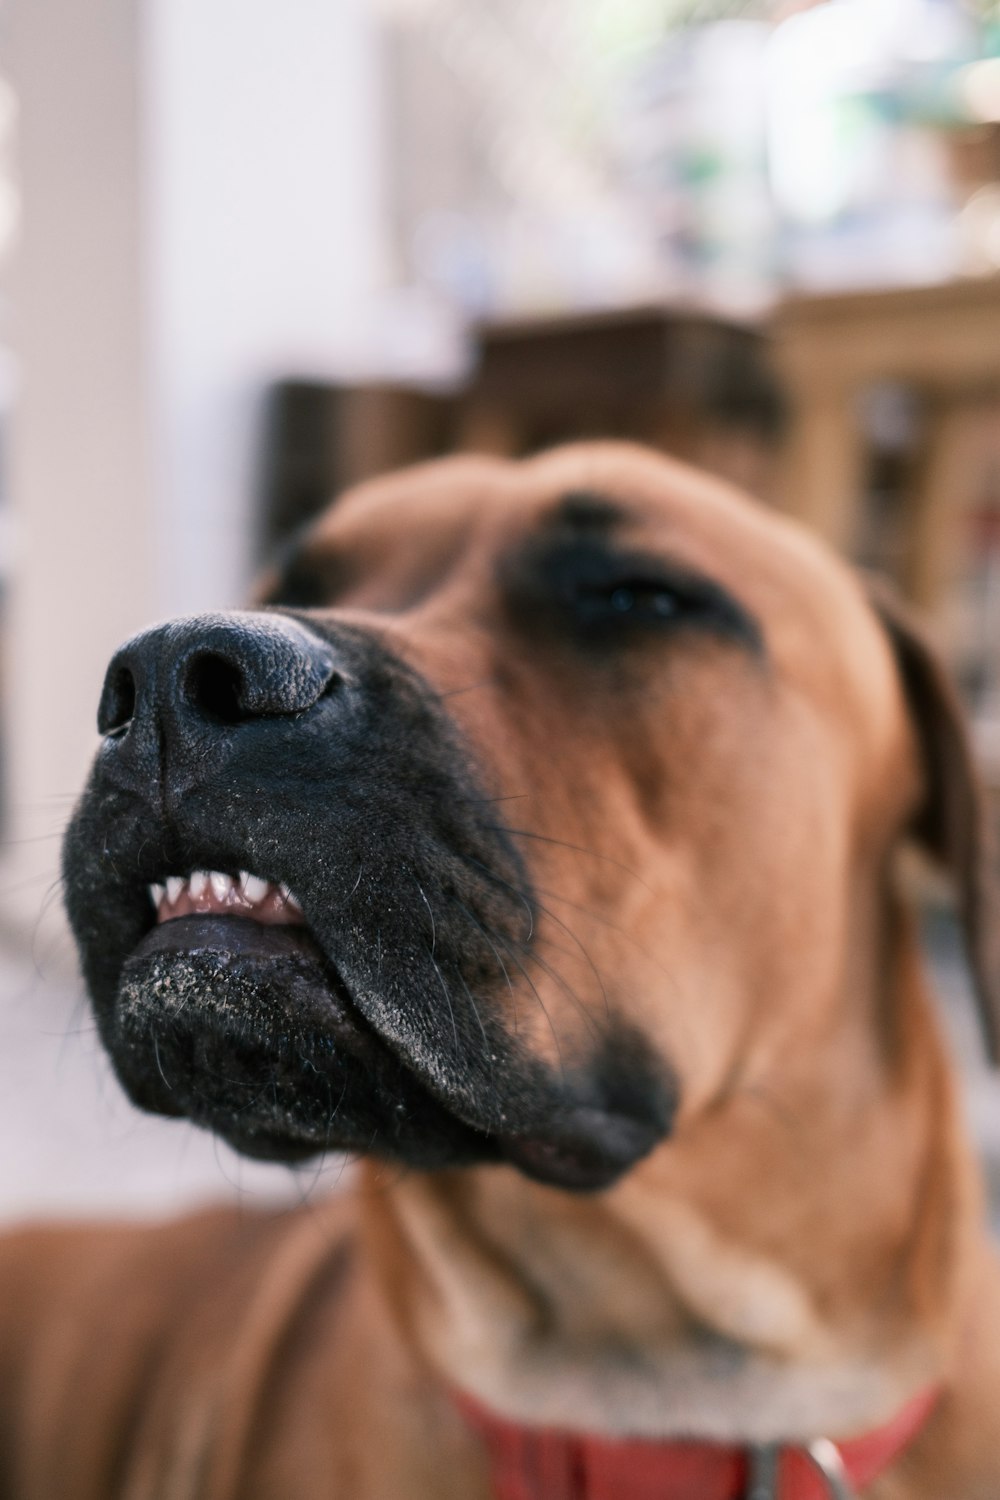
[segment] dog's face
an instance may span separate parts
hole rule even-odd
[[[524,464],[458,459],[378,481],[339,500],[301,542],[252,612],[175,622],[129,641],[111,662],[100,715],[104,742],[65,841],[68,905],[103,1037],[127,1090],[145,1108],[194,1117],[249,1153],[292,1159],[329,1147],[357,1149],[426,1168],[502,1159],[560,1187],[604,1187],[730,1087],[735,1068],[794,1066],[796,1039],[833,1026],[849,976],[854,895],[889,849],[920,794],[917,760],[888,641],[849,573],[791,527],[694,472],[629,447],[571,447]]]

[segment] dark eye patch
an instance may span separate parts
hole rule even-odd
[[[612,647],[644,636],[661,635],[685,629],[698,629],[724,637],[758,654],[764,651],[763,635],[757,621],[729,591],[711,579],[669,559],[644,552],[621,550],[587,538],[562,542],[542,542],[507,559],[501,569],[502,585],[515,616],[526,622],[545,620],[549,627],[593,643]]]
[[[312,553],[298,540],[292,543],[277,561],[276,568],[277,579],[261,602],[266,605],[308,609],[330,606],[347,584],[347,570],[342,559],[336,556]]]

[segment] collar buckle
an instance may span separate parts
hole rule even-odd
[[[810,1463],[823,1482],[829,1500],[857,1500],[839,1450],[831,1440],[822,1438],[805,1445],[799,1450]],[[782,1444],[755,1444],[750,1447],[750,1471],[747,1500],[779,1500],[779,1464]]]

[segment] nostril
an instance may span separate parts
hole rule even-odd
[[[247,713],[245,705],[245,684],[243,671],[237,664],[214,652],[200,652],[191,658],[187,664],[184,682],[184,693],[190,703],[201,715],[225,724],[236,724],[253,715]]]
[[[112,671],[106,681],[98,711],[98,732],[106,736],[124,732],[133,719],[136,705],[136,687],[134,675],[128,667],[121,666]]]

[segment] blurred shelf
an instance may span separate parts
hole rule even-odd
[[[791,402],[791,423],[782,484],[783,506],[850,555],[860,531],[860,512],[864,502],[866,451],[857,404],[864,387],[895,380],[917,393],[922,418],[916,457],[908,477],[901,581],[906,593],[924,609],[937,609],[953,569],[957,536],[956,517],[973,505],[968,422],[970,404],[1000,395],[1000,276],[923,287],[787,299],[770,318],[775,360]]]

